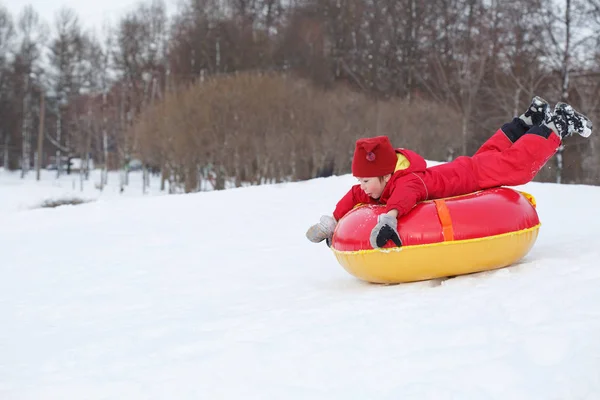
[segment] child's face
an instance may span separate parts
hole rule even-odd
[[[374,199],[379,199],[384,190],[387,183],[389,181],[390,175],[386,175],[385,177],[376,177],[362,178],[358,178],[360,185],[361,189],[369,196]]]

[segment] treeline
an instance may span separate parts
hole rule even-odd
[[[400,147],[427,149],[427,157],[440,160],[451,158],[460,141],[459,129],[460,117],[449,107],[422,100],[409,101],[401,99],[378,101],[349,89],[340,87],[334,90],[320,90],[307,81],[278,74],[241,73],[216,77],[197,84],[186,90],[168,92],[164,100],[144,109],[131,133],[139,144],[138,150],[141,157],[153,165],[158,165],[172,185],[177,183],[186,192],[202,189],[202,182],[211,182],[216,189],[224,188],[227,179],[233,178],[235,185],[302,180],[348,172],[356,138],[372,135],[387,134]]]
[[[90,157],[107,168],[120,168],[136,157],[148,167],[162,172],[164,178],[188,191],[201,189],[202,178],[211,178],[218,188],[229,178],[238,184],[298,179],[348,172],[354,138],[388,133],[399,146],[411,147],[430,158],[443,160],[473,152],[501,123],[523,111],[535,93],[553,101],[568,101],[595,120],[600,113],[600,54],[599,50],[600,8],[599,0],[567,0],[548,4],[537,0],[508,2],[475,0],[293,0],[186,0],[170,18],[162,1],[142,3],[107,31],[94,37],[71,10],[64,9],[50,25],[40,20],[33,8],[26,8],[17,17],[0,8],[0,159],[5,168],[26,171],[34,166],[71,157]],[[573,137],[537,179],[541,180],[597,184],[600,173],[599,135],[587,140]]]

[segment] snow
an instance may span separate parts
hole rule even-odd
[[[136,197],[141,197],[145,195],[162,195],[166,193],[160,191],[160,179],[154,175],[153,182],[145,194],[143,190],[143,182],[141,173],[129,173],[129,185],[125,186],[125,190],[121,193],[120,177],[122,173],[109,171],[107,186],[100,192],[99,188],[101,180],[101,170],[91,171],[89,180],[84,180],[82,189],[81,179],[78,172],[68,175],[64,173],[56,180],[56,171],[41,170],[41,181],[36,181],[36,171],[30,171],[24,179],[20,179],[20,171],[9,172],[0,167],[0,214],[17,211],[24,211],[41,207],[44,202],[77,199],[87,202]]]
[[[83,195],[93,203],[49,209],[31,208],[42,200],[80,193],[67,178],[57,183],[48,175],[38,184],[31,177],[22,183],[15,174],[0,171],[0,322],[0,399],[7,399],[392,399],[600,399],[600,278],[597,204],[600,200],[600,187],[531,183],[521,188],[536,196],[542,227],[536,245],[522,262],[509,268],[450,279],[387,286],[364,283],[347,274],[324,243],[314,245],[304,238],[305,230],[331,209],[355,180],[350,176],[183,195],[161,196],[153,179],[150,196],[141,194],[141,177],[132,174],[132,185],[119,194],[117,179],[111,176],[112,186],[100,195],[89,181]]]

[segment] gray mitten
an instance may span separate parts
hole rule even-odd
[[[316,243],[327,240],[329,246],[337,223],[333,217],[324,215],[320,218],[320,222],[310,227],[306,233],[306,236],[311,242]]]
[[[378,216],[378,223],[373,229],[370,235],[370,243],[373,248],[382,248],[391,239],[398,247],[403,246],[397,230],[397,218],[387,214],[382,214]]]

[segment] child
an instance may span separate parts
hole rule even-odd
[[[320,222],[310,227],[305,235],[309,240],[316,243],[326,240],[329,246],[337,222],[357,204],[381,204],[386,206],[386,213],[379,215],[377,224],[370,234],[370,242],[373,248],[383,247],[390,239],[399,247],[401,243],[397,229],[397,218],[409,212],[420,201],[461,195],[492,187],[522,185],[532,180],[541,168],[556,151],[565,137],[570,136],[575,132],[584,137],[591,135],[592,123],[587,117],[577,112],[569,104],[557,103],[552,113],[546,100],[535,96],[530,106],[525,113],[502,126],[472,157],[461,156],[451,162],[428,168],[424,159],[415,152],[404,149],[394,149],[386,136],[361,139],[357,141],[352,163],[352,174],[360,180],[337,204],[332,216],[322,216]]]

